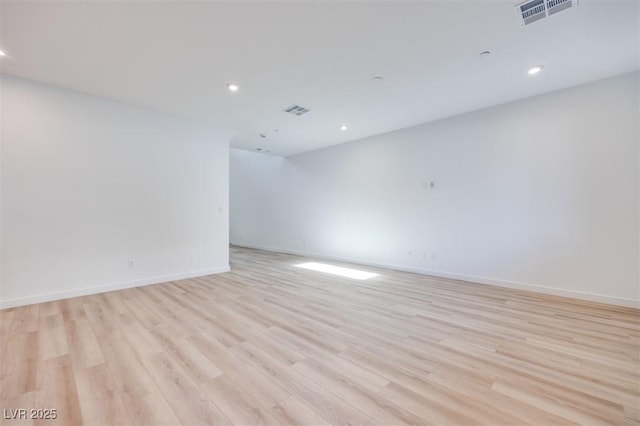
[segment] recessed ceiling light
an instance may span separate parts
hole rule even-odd
[[[491,52],[487,50],[482,52],[478,56],[485,57],[491,54]]]
[[[345,131],[348,129],[347,125],[341,125],[340,128],[340,130]]]
[[[0,50],[0,57],[2,57],[6,56],[6,53],[4,51]]]
[[[262,134],[262,133],[258,135],[262,138],[266,138],[266,134]]]
[[[381,76],[376,76],[372,78],[372,80],[377,81],[382,81],[384,78]]]
[[[542,65],[538,65],[529,69],[528,72],[529,75],[534,75],[540,73],[543,69],[544,68]]]
[[[261,151],[264,149],[260,148],[256,148],[256,151]]]
[[[233,92],[237,92],[239,90],[239,86],[237,84],[233,83],[228,83],[227,86],[229,90],[229,91]]]

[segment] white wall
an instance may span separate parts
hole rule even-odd
[[[627,305],[639,305],[639,97],[638,72],[581,86],[284,159],[250,152],[231,150],[231,241],[236,244],[292,252],[314,254],[413,271]],[[423,184],[434,181],[434,189]]]
[[[228,270],[228,135],[223,132],[178,118],[11,77],[1,76],[1,219],[0,306],[4,307],[218,272]]]

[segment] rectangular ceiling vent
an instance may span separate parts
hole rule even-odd
[[[295,115],[298,116],[302,115],[310,111],[309,109],[302,107],[298,105],[293,105],[283,110],[285,111],[284,112],[290,113]]]
[[[578,5],[578,0],[529,0],[516,6],[519,18],[522,25],[527,25],[552,15],[561,11]]]

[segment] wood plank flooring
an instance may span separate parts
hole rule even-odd
[[[232,272],[228,273],[34,305],[0,311],[0,398],[3,424],[120,425],[200,425],[402,425],[406,424],[497,425],[555,424],[622,425],[640,424],[640,314],[637,310],[373,268],[350,266],[381,274],[364,282],[297,268],[293,265],[309,259],[235,247],[231,249]],[[56,420],[5,420],[10,409],[57,409]]]

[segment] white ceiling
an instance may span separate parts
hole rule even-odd
[[[0,11],[0,48],[10,55],[0,60],[3,73],[201,120],[236,131],[232,147],[251,149],[262,147],[274,154],[286,156],[364,137],[639,69],[639,1],[581,0],[579,6],[525,27],[519,25],[513,1],[475,1],[381,2],[312,1],[302,2],[248,2],[122,1],[58,2],[2,1]],[[312,110],[299,118],[281,111],[295,103]],[[546,66],[541,74],[529,78],[526,70],[537,63]],[[231,95],[225,86],[230,80],[240,84],[240,92]],[[484,49],[493,52],[487,57],[478,56]],[[338,129],[343,122],[350,127],[346,132]],[[373,76],[384,76],[384,81],[372,81]]]

